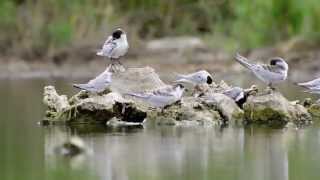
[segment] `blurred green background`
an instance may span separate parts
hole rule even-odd
[[[0,51],[4,54],[29,54],[39,56],[44,56],[72,44],[82,44],[88,42],[104,35],[115,27],[121,26],[130,32],[132,39],[148,39],[158,37],[182,35],[199,35],[205,38],[209,45],[230,50],[238,48],[247,49],[270,45],[277,42],[290,39],[297,36],[315,40],[319,39],[320,23],[320,8],[318,0],[230,0],[91,0],[0,0]]]

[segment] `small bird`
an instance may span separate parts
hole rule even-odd
[[[101,49],[96,53],[98,56],[102,56],[107,57],[111,60],[112,66],[114,63],[114,61],[118,62],[118,64],[122,65],[120,61],[119,62],[119,58],[123,56],[127,53],[129,46],[126,34],[122,29],[118,28],[119,29],[114,30],[112,34],[112,35],[109,36],[103,45],[102,49]]]
[[[127,93],[126,95],[132,96],[145,101],[155,108],[160,108],[163,110],[164,107],[172,104],[180,100],[181,100],[185,88],[183,85],[179,84],[176,85],[167,87],[154,90],[149,92],[139,93]]]
[[[251,93],[251,92],[258,91],[257,87],[254,85],[253,85],[248,89],[244,89],[240,87],[234,87],[230,89],[223,91],[222,93],[227,96],[234,100],[238,106],[242,108],[244,103],[246,102],[247,98]]]
[[[239,101],[245,97],[244,93],[244,89],[239,87],[233,87],[233,88],[223,91],[222,93],[227,96],[234,100],[235,102]]]
[[[204,70],[200,70],[200,71],[193,73],[185,75],[181,74],[177,74],[177,80],[175,82],[180,83],[187,82],[185,83],[190,83],[195,85],[204,84],[202,83],[212,84],[213,80],[211,74]]]
[[[289,68],[287,63],[283,59],[279,57],[275,57],[270,59],[270,63],[269,65],[263,64],[259,64],[249,63],[247,58],[244,57],[239,54],[237,54],[235,58],[240,64],[247,68],[255,74],[258,79],[259,79],[268,85],[271,89],[275,89],[272,84],[278,83],[287,79],[287,75],[288,71]]]
[[[297,83],[297,85],[298,85],[307,89],[309,89],[306,92],[317,94],[320,94],[320,78],[318,78],[307,82],[301,83]]]
[[[99,75],[85,84],[73,84],[74,87],[91,92],[95,93],[99,93],[104,91],[110,84],[112,81],[112,74],[110,71],[111,66],[108,66],[104,72],[103,72]]]

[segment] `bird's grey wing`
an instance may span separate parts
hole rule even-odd
[[[244,57],[237,53],[235,57],[236,61],[238,62],[245,67],[249,69],[252,69],[255,65],[256,64],[249,63],[247,58]]]
[[[104,54],[105,56],[105,54],[110,55],[115,48],[116,48],[117,44],[117,43],[112,40],[112,36],[109,36],[109,37],[105,42],[102,47],[102,49],[96,54],[100,55]]]
[[[244,95],[242,90],[237,88],[232,88],[232,89],[224,91],[223,94],[235,100],[236,101],[240,100],[239,99],[243,98]]]
[[[99,83],[102,84],[111,83],[112,79],[111,81],[111,75],[110,75],[103,73],[99,75],[93,79],[88,82],[88,84],[93,85],[94,87],[94,85]]]
[[[160,89],[154,91],[151,93],[155,96],[162,96],[167,97],[174,96],[171,88],[169,86],[168,88]]]
[[[284,70],[282,70],[277,67],[272,65],[267,65],[265,64],[260,66],[266,71],[273,73],[280,73]]]
[[[302,83],[298,83],[298,85],[308,88],[319,88],[320,90],[320,78],[317,78],[317,79],[310,81]]]
[[[132,93],[127,93],[124,95],[133,96],[134,97],[146,99],[150,97],[151,96],[153,95],[150,93],[146,93],[136,92],[138,93],[130,92]]]
[[[238,53],[235,57],[236,60],[242,65],[252,71],[256,73],[263,72],[261,71],[266,71],[266,69],[262,66],[264,65],[253,63],[249,63],[247,58],[244,57],[239,54]]]
[[[117,44],[114,42],[112,41],[108,43],[103,46],[103,51],[107,53],[107,54],[111,54],[114,49],[116,48]]]
[[[91,91],[95,91],[98,90],[93,87],[93,86],[86,84],[73,84],[73,87],[84,90]]]

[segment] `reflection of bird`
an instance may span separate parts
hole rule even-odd
[[[247,98],[251,92],[256,91],[258,90],[256,86],[254,85],[253,85],[248,89],[244,89],[240,87],[234,87],[230,89],[226,90],[222,92],[223,94],[229,97],[235,101],[239,107],[243,107],[241,106],[246,102]]]
[[[114,31],[113,31],[112,35],[109,36],[103,45],[102,49],[97,52],[97,55],[100,56],[104,56],[110,58],[113,64],[115,60],[116,61],[121,65],[119,58],[123,56],[127,53],[129,46],[127,40],[126,33],[121,29],[119,28]]]
[[[247,58],[244,57],[238,54],[237,54],[235,58],[240,64],[247,68],[255,74],[257,78],[258,78],[269,86],[270,88],[274,89],[272,85],[275,83],[278,83],[282,81],[286,80],[287,76],[288,69],[289,69],[288,65],[283,59],[278,57],[272,58],[270,60],[270,65],[249,63]]]
[[[74,87],[85,90],[90,92],[99,93],[104,91],[110,84],[112,80],[112,74],[110,71],[110,65],[106,70],[96,77],[88,82],[89,83],[83,84],[73,84]]]
[[[150,92],[138,93],[128,93],[127,95],[135,97],[143,100],[150,104],[152,107],[159,108],[164,108],[164,107],[172,104],[180,100],[181,100],[184,90],[185,89],[183,85],[179,84],[176,85],[167,87],[155,90]]]
[[[191,83],[196,85],[205,83],[210,84],[212,84],[213,80],[211,75],[207,71],[203,70],[197,72],[185,75],[181,74],[177,74],[177,80],[175,82],[181,83],[185,82],[187,83]]]

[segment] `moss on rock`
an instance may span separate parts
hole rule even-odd
[[[249,122],[256,123],[260,123],[267,124],[273,126],[283,126],[290,121],[299,124],[303,122],[311,121],[311,116],[304,107],[298,104],[289,102],[281,93],[277,92],[272,92],[267,94],[262,94],[254,96],[250,96],[247,101],[244,105],[244,115],[245,119]]]
[[[314,117],[318,119],[320,119],[320,104],[313,104],[308,108],[308,112]]]

